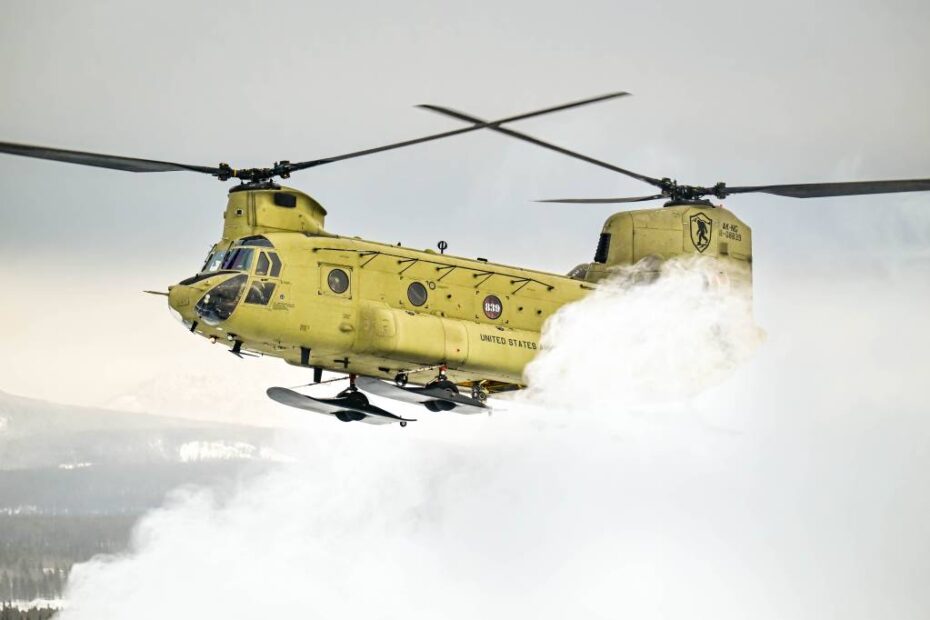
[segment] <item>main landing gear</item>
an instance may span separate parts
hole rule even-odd
[[[299,393],[287,388],[275,387],[267,389],[267,395],[274,400],[286,405],[332,416],[344,422],[360,421],[372,424],[399,423],[401,427],[406,427],[407,423],[414,420],[401,417],[371,404],[365,394],[360,391],[356,384],[356,375],[350,374],[348,387],[340,392],[335,398],[316,398]]]
[[[412,420],[391,413],[371,404],[363,391],[372,394],[402,402],[422,405],[432,412],[452,411],[463,414],[484,413],[491,411],[486,403],[487,394],[481,387],[481,381],[472,385],[470,396],[461,394],[458,386],[448,379],[445,366],[441,366],[435,379],[421,387],[407,387],[408,378],[407,373],[398,373],[393,383],[370,377],[359,377],[353,373],[348,376],[349,386],[332,398],[317,398],[305,395],[286,388],[274,387],[267,391],[269,398],[286,405],[333,416],[344,422],[357,421],[376,424],[396,422],[403,428]]]
[[[438,370],[438,375],[434,380],[426,384],[425,388],[429,389],[434,388],[447,390],[456,395],[460,395],[460,390],[458,386],[447,378],[447,366],[440,366]],[[474,381],[470,388],[470,396],[471,400],[484,404],[487,399],[488,393],[482,389],[482,381]]]
[[[490,411],[485,403],[486,397],[480,388],[473,390],[471,397],[461,394],[458,386],[447,378],[445,366],[440,366],[436,378],[422,387],[407,387],[408,377],[406,373],[399,373],[391,384],[376,378],[362,377],[358,378],[359,388],[369,393],[403,402],[422,405],[432,412],[452,411],[463,414],[480,413]]]

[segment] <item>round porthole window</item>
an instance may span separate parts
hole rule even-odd
[[[339,294],[345,293],[349,286],[349,278],[346,272],[340,269],[332,269],[327,276],[327,282],[329,287],[334,293]]]
[[[426,287],[421,282],[413,282],[408,286],[407,293],[407,297],[411,304],[418,307],[423,305],[427,302],[428,294]]]

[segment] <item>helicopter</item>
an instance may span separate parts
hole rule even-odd
[[[313,371],[313,384],[348,380],[348,387],[329,398],[316,398],[285,387],[270,387],[266,394],[278,403],[352,422],[405,425],[414,420],[373,405],[365,393],[424,407],[429,411],[474,414],[490,411],[489,396],[523,388],[523,369],[539,354],[542,324],[562,307],[583,298],[618,269],[640,263],[692,256],[710,257],[724,281],[752,288],[752,231],[746,223],[708,197],[722,200],[736,194],[763,193],[797,199],[930,190],[930,179],[735,186],[720,182],[707,186],[689,185],[628,170],[511,129],[510,123],[630,95],[626,91],[613,93],[490,121],[438,105],[418,106],[465,123],[465,127],[372,148],[303,162],[279,161],[269,167],[236,169],[225,163],[203,166],[4,142],[0,142],[0,153],[141,173],[187,171],[240,182],[228,191],[222,234],[196,273],[155,294],[166,296],[170,309],[189,332],[215,343],[225,342],[234,356],[271,356]],[[542,201],[575,204],[622,204],[664,200],[660,207],[616,212],[604,222],[592,260],[563,275],[445,254],[448,244],[439,242],[438,253],[332,233],[324,228],[327,209],[306,193],[274,182],[303,170],[481,130],[494,131],[652,185],[653,194],[638,197],[549,199]],[[323,381],[323,371],[338,373],[340,378]]]

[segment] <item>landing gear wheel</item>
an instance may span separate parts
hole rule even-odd
[[[344,398],[348,404],[354,407],[363,407],[370,404],[368,399],[365,394],[358,390],[354,385],[340,392],[337,396],[337,398]]]
[[[403,387],[407,385],[409,378],[407,373],[398,373],[394,379],[395,384],[400,387]]]
[[[454,409],[456,405],[452,402],[441,400],[434,400],[423,403],[426,408],[430,411],[435,412],[450,411]]]
[[[405,421],[401,421],[400,420],[399,425],[403,428],[407,426],[407,422]]]
[[[445,389],[449,391],[454,394],[458,394],[459,392],[458,386],[443,376],[439,378],[432,381],[425,386],[428,388],[440,388]]]
[[[488,397],[488,393],[482,389],[480,383],[476,383],[471,386],[471,397],[476,400],[482,403],[486,402]]]

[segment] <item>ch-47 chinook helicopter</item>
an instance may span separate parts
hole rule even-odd
[[[346,374],[350,385],[333,398],[314,398],[283,387],[269,388],[268,396],[284,404],[333,416],[342,421],[362,421],[376,424],[413,421],[370,404],[364,392],[426,407],[433,412],[480,413],[488,410],[487,395],[521,387],[523,369],[539,351],[541,325],[562,306],[582,298],[615,268],[631,265],[645,258],[667,259],[690,255],[713,256],[723,276],[751,286],[751,229],[731,212],[705,199],[757,192],[796,198],[811,198],[930,190],[930,179],[750,186],[694,186],[636,173],[503,127],[516,121],[626,95],[619,92],[489,122],[440,106],[420,106],[467,123],[463,128],[337,156],[300,162],[279,161],[269,168],[234,169],[227,164],[209,167],[0,142],[0,152],[132,172],[190,171],[210,175],[224,181],[234,178],[241,182],[229,191],[222,235],[196,274],[168,288],[168,303],[192,334],[228,343],[233,354],[278,356],[289,363],[313,369],[314,383],[321,383],[323,370]],[[550,202],[610,204],[665,200],[663,207],[615,213],[605,221],[592,262],[560,275],[337,235],[323,229],[326,210],[308,194],[273,183],[301,170],[483,129],[493,130],[642,181],[656,188],[651,195],[631,198],[559,199]]]

